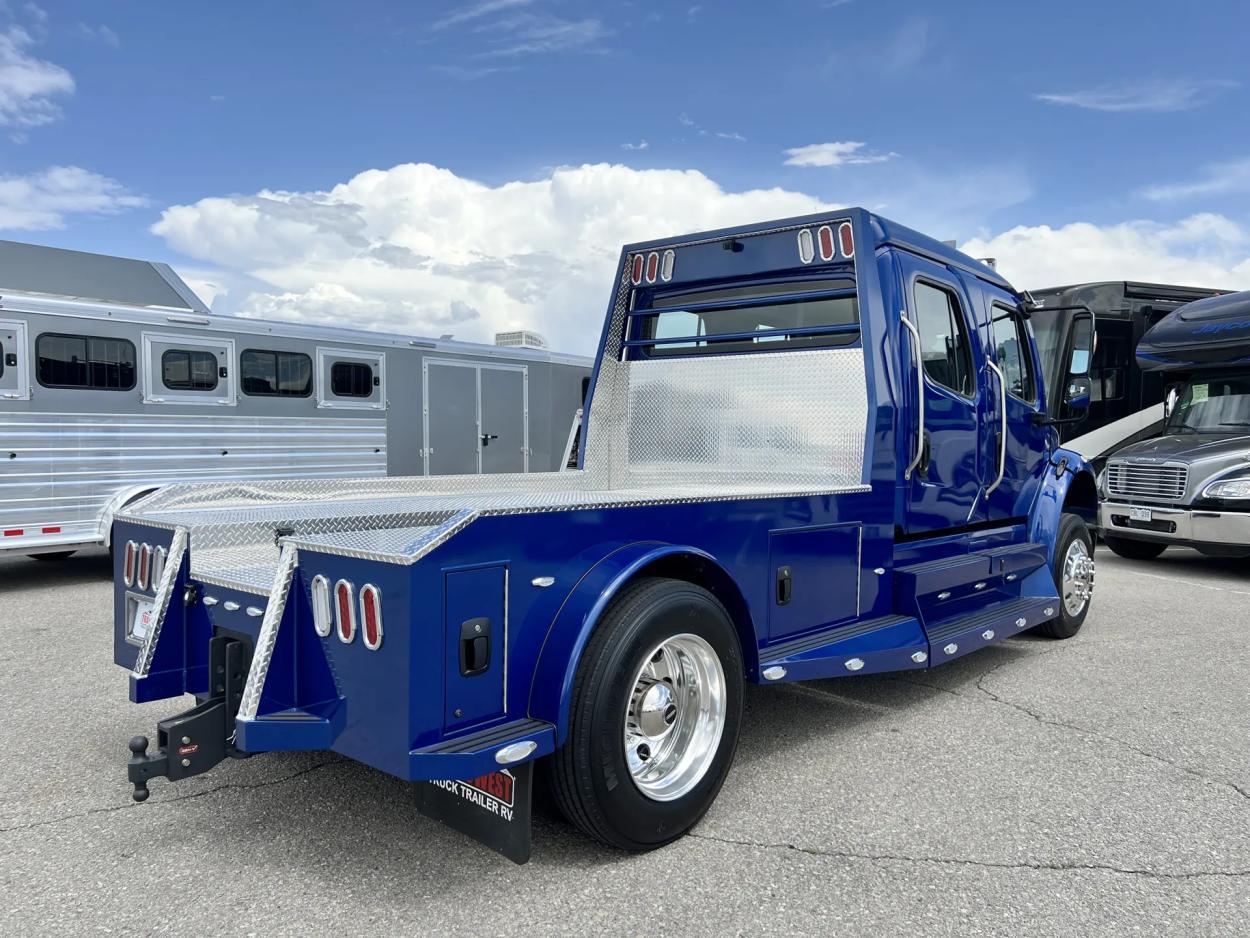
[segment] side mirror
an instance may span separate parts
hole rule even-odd
[[[1072,332],[1071,356],[1068,369],[1068,377],[1089,376],[1092,355],[1095,347],[1094,323],[1092,315],[1085,312],[1074,317]]]
[[[1069,376],[1065,393],[1064,402],[1068,409],[1074,411],[1085,411],[1090,407],[1092,386],[1089,376]]]
[[[1165,420],[1170,417],[1174,409],[1179,398],[1179,393],[1177,388],[1173,385],[1167,392],[1164,403],[1164,412]]]

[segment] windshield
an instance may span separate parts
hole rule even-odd
[[[1250,374],[1242,375],[1196,379],[1184,385],[1169,416],[1166,427],[1167,433],[1207,433],[1236,434],[1250,432]]]
[[[1036,308],[1030,314],[1030,320],[1043,372],[1053,382],[1057,374],[1056,367],[1062,351],[1063,330],[1069,320],[1069,314],[1065,312],[1054,312]]]

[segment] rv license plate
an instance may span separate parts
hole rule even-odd
[[[136,605],[130,631],[131,637],[142,642],[146,638],[154,617],[154,602],[141,602]]]
[[[1150,522],[1152,519],[1152,511],[1150,508],[1130,507],[1129,512],[1130,521],[1139,521]]]

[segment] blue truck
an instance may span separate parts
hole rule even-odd
[[[935,667],[1030,629],[1057,639],[1075,635],[1087,616],[1094,580],[1095,475],[1081,456],[1061,448],[1047,397],[1062,393],[1068,414],[1088,405],[1093,316],[1079,312],[1062,387],[1046,387],[1023,296],[992,269],[935,240],[859,208],[628,245],[622,250],[592,377],[577,469],[545,474],[169,485],[116,520],[115,662],[129,671],[133,702],[195,695],[196,707],[159,722],[155,750],[145,736],[131,739],[128,770],[135,800],[146,800],[151,779],[197,776],[226,758],[270,751],[330,750],[415,783],[417,807],[522,863],[530,855],[530,791],[543,781],[571,823],[605,844],[637,852],[680,838],[711,806],[735,758],[745,681],[766,684]]]

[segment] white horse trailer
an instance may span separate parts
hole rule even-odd
[[[109,543],[113,515],[123,506],[169,482],[292,478],[553,471],[565,465],[570,428],[582,403],[592,361],[552,352],[213,315],[168,266],[162,264],[0,241],[0,550],[58,559],[84,546]]]

